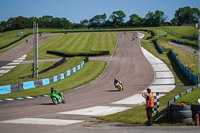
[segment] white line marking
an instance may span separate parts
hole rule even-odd
[[[156,86],[153,85],[148,88],[150,88],[152,92],[168,92],[174,89],[175,87],[175,85],[154,85]],[[147,92],[145,89],[143,92]]]
[[[134,95],[130,97],[123,99],[119,101],[114,102],[111,104],[144,104],[145,102],[145,100],[142,96],[142,94],[138,94]]]
[[[175,84],[175,79],[173,78],[168,78],[170,79],[164,78],[166,79],[156,79],[154,83],[152,84],[157,85],[170,85],[171,83],[171,85]]]
[[[16,65],[21,64],[17,62],[15,63],[13,62],[6,65]]]
[[[19,62],[17,63],[24,61],[22,60],[15,60],[12,62],[16,63],[14,62]]]
[[[4,73],[2,74],[9,72],[11,70],[0,70],[0,73]]]
[[[170,71],[170,70],[167,66],[167,65],[163,63],[164,64],[152,64],[152,68],[153,66],[154,71]]]
[[[166,71],[168,72],[156,72],[156,78],[174,78],[174,76],[172,72],[170,71]]]
[[[17,66],[4,66],[0,68],[4,69],[12,69],[16,67]]]
[[[34,98],[29,96],[25,98],[32,99]]]
[[[6,123],[21,124],[32,124],[36,125],[34,124],[39,125],[53,125],[57,126],[59,125],[63,126],[77,123],[84,122],[83,120],[68,120],[56,119],[52,119],[36,118],[20,118],[22,119],[17,119],[2,121],[0,121],[0,123]]]
[[[4,100],[11,101],[15,99],[13,99],[6,99]]]
[[[57,114],[69,114],[78,115],[82,115],[97,116],[103,116],[112,114],[124,111],[128,109],[130,109],[130,107],[120,107],[104,106],[93,106],[95,107],[91,107],[83,109],[75,110],[65,112],[61,112]]]

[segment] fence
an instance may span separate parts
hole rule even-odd
[[[194,74],[185,66],[178,60],[175,53],[171,50],[170,49],[170,53],[175,61],[176,61],[176,63],[182,71],[189,79],[190,80],[196,85],[198,84],[198,75]]]
[[[57,75],[54,76],[50,78],[42,79],[34,81],[29,81],[20,83],[13,85],[8,85],[0,86],[0,94],[5,94],[14,92],[22,90],[28,90],[26,89],[36,88],[40,86],[43,86],[48,85],[52,83],[54,83],[67,77],[81,69],[83,66],[88,60],[88,58],[86,58],[86,59],[82,61],[80,65],[78,65],[75,67],[69,70],[68,70],[64,73]]]

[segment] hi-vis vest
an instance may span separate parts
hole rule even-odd
[[[147,107],[154,107],[154,97],[152,93],[149,93],[148,96],[149,96],[149,100],[147,102]]]

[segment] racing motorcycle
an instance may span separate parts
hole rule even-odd
[[[122,83],[116,79],[114,79],[114,85],[116,89],[117,87],[118,91],[120,91],[124,90]]]
[[[57,104],[62,102],[63,103],[67,102],[66,101],[64,97],[62,91],[61,94],[60,92],[61,96],[58,94],[54,92],[50,95],[50,96],[52,100],[52,101],[56,106]]]

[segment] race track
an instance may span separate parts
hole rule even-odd
[[[116,48],[112,56],[108,60],[108,64],[106,68],[100,77],[86,85],[79,87],[67,92],[63,92],[67,100],[67,104],[60,104],[56,106],[51,104],[51,98],[47,97],[38,98],[33,100],[15,101],[10,103],[4,104],[0,104],[0,121],[22,118],[32,118],[36,117],[45,118],[56,118],[60,115],[53,114],[59,112],[64,112],[79,109],[95,106],[106,106],[111,104],[111,103],[133,95],[140,93],[147,87],[151,84],[154,79],[154,72],[152,67],[146,59],[143,54],[140,46],[139,39],[132,40],[133,36],[133,33],[118,33],[120,34]],[[124,91],[118,92],[114,87],[113,83],[114,77],[118,79],[122,82],[125,89]]]

